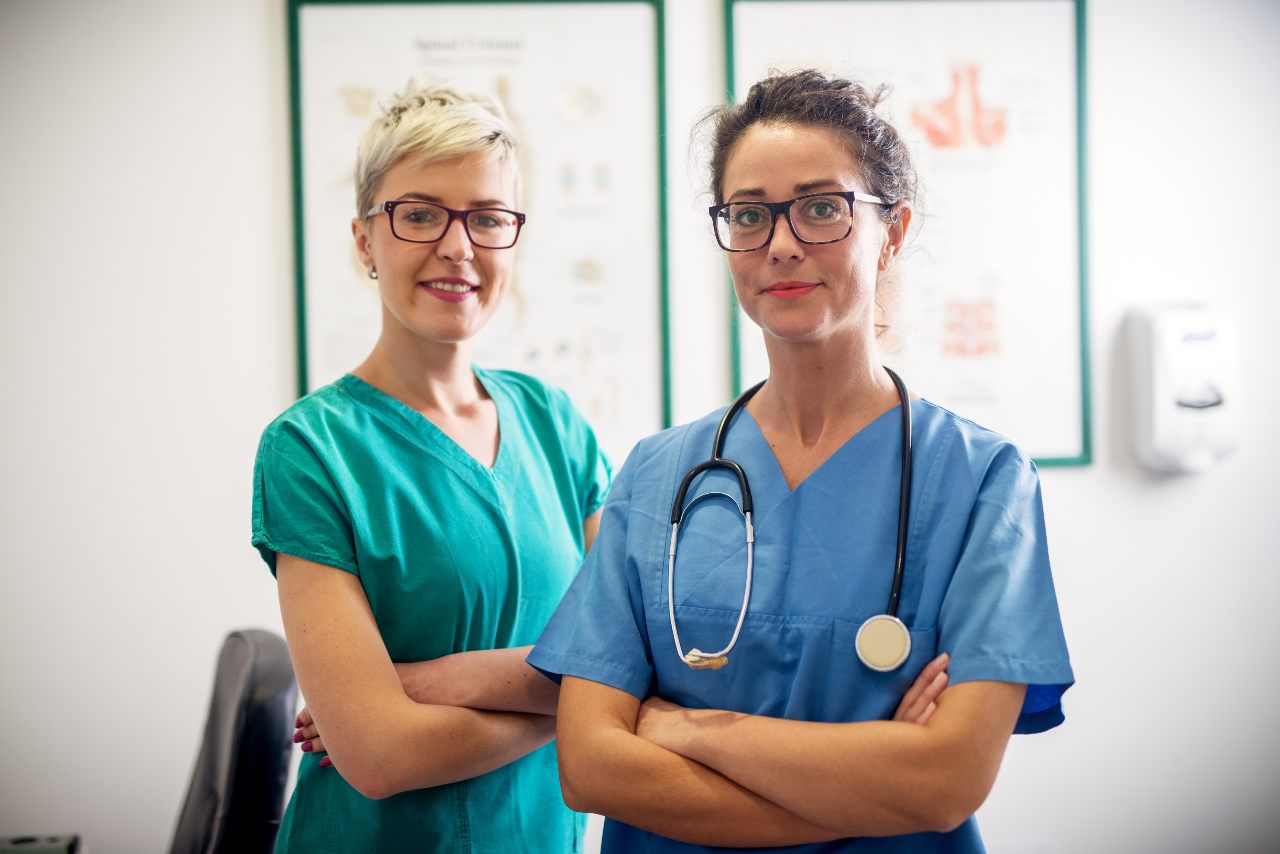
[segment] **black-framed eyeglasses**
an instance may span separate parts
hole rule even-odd
[[[746,201],[715,205],[708,209],[718,244],[728,252],[745,252],[759,250],[771,243],[778,217],[785,217],[796,240],[806,244],[824,244],[837,242],[846,238],[852,231],[854,205],[859,202],[883,205],[887,204],[877,196],[851,191],[838,191],[808,194],[780,202]]]
[[[412,243],[432,243],[442,239],[455,219],[460,219],[471,243],[477,247],[493,249],[505,249],[514,245],[526,220],[525,214],[501,208],[482,208],[457,210],[430,202],[403,199],[386,201],[368,211],[365,217],[373,217],[382,212],[387,213],[393,237]]]

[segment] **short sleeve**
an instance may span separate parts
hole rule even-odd
[[[1011,447],[992,462],[982,482],[969,523],[962,551],[939,615],[939,648],[951,654],[950,675],[952,683],[977,680],[1004,681],[1028,685],[1015,733],[1038,733],[1064,722],[1060,697],[1074,683],[1050,569],[1040,487],[1034,464]]]
[[[276,570],[276,554],[284,553],[357,574],[353,529],[349,510],[319,452],[296,427],[285,421],[278,421],[267,428],[260,443],[255,465],[252,520],[252,544],[257,548],[274,575]]]
[[[598,441],[593,429],[580,411],[576,408],[563,390],[556,389],[551,396],[556,412],[556,418],[560,425],[565,449],[571,464],[581,501],[580,507],[583,519],[593,514],[604,505],[613,476],[612,468]]]
[[[637,566],[627,551],[631,497],[629,487],[631,472],[638,467],[635,451],[622,468],[604,504],[600,530],[584,564],[527,659],[528,663],[558,683],[567,674],[611,686],[643,699],[649,692],[653,671]]]

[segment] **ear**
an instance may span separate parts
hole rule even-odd
[[[912,215],[912,210],[906,202],[900,202],[892,208],[892,217],[886,228],[878,264],[878,270],[883,271],[889,268],[900,253],[904,245]]]
[[[367,219],[352,218],[352,232],[357,253],[363,266],[367,269],[374,268],[376,265],[371,252],[371,237],[368,231]]]

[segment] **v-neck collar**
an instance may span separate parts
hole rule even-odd
[[[830,454],[812,471],[793,488],[788,484],[775,453],[749,408],[742,408],[750,427],[747,437],[755,446],[752,457],[770,461],[770,465],[763,466],[766,483],[765,495],[779,494],[786,498],[798,493],[811,481],[818,479],[837,457],[846,456],[850,449],[869,441],[890,427],[900,430],[901,408],[896,405],[875,418],[856,432]],[[908,407],[916,401],[908,400]],[[916,413],[912,409],[913,421]]]
[[[341,388],[368,408],[403,435],[442,455],[465,470],[491,479],[505,471],[510,453],[505,449],[514,436],[508,402],[502,397],[502,392],[482,368],[472,367],[473,374],[495,405],[498,424],[498,446],[492,466],[486,466],[464,449],[427,417],[400,400],[353,374],[347,373],[336,382]]]

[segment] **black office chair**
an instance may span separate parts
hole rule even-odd
[[[225,640],[219,657],[203,742],[170,848],[171,854],[268,854],[272,851],[282,813],[297,698],[296,683],[285,639],[267,630],[248,629],[231,632]]]

